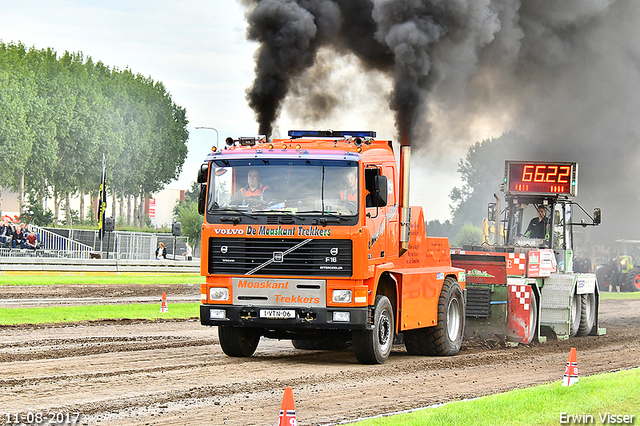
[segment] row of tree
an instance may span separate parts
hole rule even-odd
[[[84,220],[84,196],[97,197],[101,180],[102,154],[107,156],[107,184],[112,200],[112,216],[116,217],[116,199],[120,199],[120,208],[127,204],[130,218],[148,194],[158,191],[179,176],[186,156],[188,135],[185,109],[175,104],[162,83],[125,69],[111,68],[80,53],[65,53],[59,56],[53,49],[27,49],[20,43],[4,43],[0,41],[0,186],[13,188],[19,193],[21,208],[25,203],[25,194],[32,204],[44,205],[45,198],[53,197],[55,206],[54,216],[58,217],[60,202],[65,199],[68,217],[70,196],[80,196],[80,219]],[[135,207],[130,209],[133,198]]]

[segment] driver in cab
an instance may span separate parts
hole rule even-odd
[[[530,238],[549,239],[549,221],[546,215],[546,210],[543,204],[537,207],[538,216],[533,218],[530,222],[524,236]]]
[[[254,168],[248,170],[247,179],[247,185],[241,188],[236,193],[234,197],[234,201],[239,204],[251,204],[256,205],[264,203],[265,199],[265,193],[269,193],[269,187],[260,182],[260,176],[258,170]]]

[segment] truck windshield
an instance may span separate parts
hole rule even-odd
[[[349,161],[311,160],[255,160],[236,160],[214,161],[210,170],[208,202],[208,213],[221,213],[231,210],[250,212],[254,214],[327,214],[351,216],[357,215],[359,202],[358,190],[359,186],[357,162]]]

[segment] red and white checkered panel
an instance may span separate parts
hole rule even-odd
[[[531,302],[531,291],[529,286],[523,285],[510,285],[510,291],[515,293],[515,297],[520,303],[525,311],[530,310]]]
[[[517,267],[520,270],[524,271],[526,266],[526,253],[508,253],[508,258],[510,262],[513,267]]]

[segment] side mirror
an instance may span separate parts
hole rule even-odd
[[[374,194],[372,194],[372,201],[374,207],[383,207],[387,205],[387,197],[388,193],[387,184],[387,176],[377,175],[374,178]]]
[[[594,208],[593,217],[593,221],[596,225],[601,223],[601,209],[599,208]]]
[[[202,184],[207,182],[208,172],[208,164],[202,164],[198,173],[197,179],[197,183]]]
[[[488,204],[488,208],[487,217],[488,221],[492,221],[495,222],[496,220],[496,203],[490,203]]]
[[[205,211],[206,195],[206,190],[207,186],[203,184],[201,184],[198,199],[198,212],[200,215],[204,215]]]
[[[560,213],[557,209],[555,212],[554,219],[554,225],[556,225],[560,224],[561,220]]]

